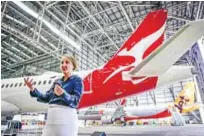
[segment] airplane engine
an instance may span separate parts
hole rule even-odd
[[[113,124],[114,122],[114,118],[111,116],[102,116],[101,121],[102,124]]]

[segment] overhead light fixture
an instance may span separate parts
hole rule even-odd
[[[8,15],[5,15],[5,17],[11,20],[16,22],[17,23],[22,25],[22,26],[26,27],[28,26],[24,23],[20,21],[19,21],[16,19]]]
[[[74,47],[79,50],[81,50],[80,46],[74,41],[68,37],[63,33],[60,31],[50,23],[40,16],[39,19],[39,20],[43,20],[42,21],[49,29],[55,33],[64,40]],[[23,3],[19,1],[13,1],[13,3],[14,3],[24,10],[26,12],[33,16],[33,17],[38,18],[39,14],[34,11],[27,6]]]
[[[38,54],[31,50],[27,47],[23,45],[22,44],[11,37],[10,39],[14,42],[16,43],[14,44],[17,44],[22,48],[25,50],[29,51],[31,54],[35,54],[37,57]]]
[[[2,33],[1,32],[1,36],[7,37],[6,36],[8,35],[6,35]]]
[[[5,15],[5,17],[16,22],[17,23],[21,24],[23,26],[28,27],[26,24],[20,21],[19,21],[12,17],[7,15]],[[39,36],[40,35],[40,37],[43,41],[48,42],[49,45],[53,47],[51,48],[55,48],[53,49],[57,50],[57,46],[56,48],[52,43],[49,43],[47,39],[42,35],[38,34],[40,33],[36,32]],[[32,28],[29,29],[33,32],[34,32],[34,29]]]

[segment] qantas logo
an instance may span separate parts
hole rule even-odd
[[[144,78],[134,80],[134,79],[131,80],[133,84],[138,84],[142,82],[148,78],[149,77],[142,77]]]
[[[127,48],[125,48],[116,55],[121,56],[131,56],[135,58],[135,60],[137,59],[137,61],[135,61],[135,63],[134,67],[135,66],[142,61],[142,57],[144,53],[149,47],[150,46],[158,39],[159,39],[164,32],[165,28],[165,22],[162,27],[157,31],[150,35],[145,38],[141,39],[138,43],[134,44],[132,48],[130,48],[132,49],[128,51]]]
[[[120,67],[116,70],[110,75],[109,75],[103,83],[104,84],[105,83],[111,78],[118,73],[125,69],[129,67],[130,66],[122,66]]]
[[[141,39],[138,43],[134,44],[132,48],[128,51],[128,50],[129,49],[125,48],[118,53],[117,55],[120,56],[130,56],[135,58],[135,59],[134,63],[131,64],[127,66],[122,66],[122,65],[110,75],[107,77],[103,83],[105,83],[114,76],[120,72],[124,70],[133,66],[135,67],[142,61],[144,52],[158,39],[161,37],[164,32],[165,28],[165,24],[166,26],[165,22],[162,27],[158,30],[152,34],[148,36],[143,39]],[[137,84],[145,80],[147,78],[143,78],[145,79],[138,81],[134,81],[133,84]]]

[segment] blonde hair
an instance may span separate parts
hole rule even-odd
[[[72,56],[67,55],[63,55],[62,57],[63,59],[63,57],[66,58],[71,62],[72,62],[74,69],[72,70],[76,70],[77,68],[77,64],[76,59]]]

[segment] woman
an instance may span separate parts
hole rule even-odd
[[[56,80],[50,89],[45,93],[47,94],[43,94],[33,86],[32,79],[30,81],[28,78],[24,80],[26,85],[30,90],[30,95],[33,97],[37,97],[37,101],[42,102],[49,103],[48,114],[47,121],[42,135],[45,136],[77,136],[78,128],[78,118],[76,110],[83,92],[83,85],[82,80],[81,78],[77,76],[72,74],[74,72],[72,71],[76,69],[76,62],[74,58],[70,56],[63,56],[61,60],[60,68],[61,70],[64,75],[61,79]]]

